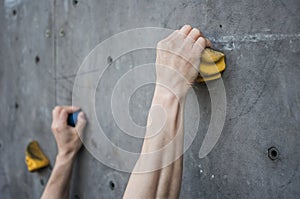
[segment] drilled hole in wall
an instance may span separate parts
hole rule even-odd
[[[277,155],[277,151],[273,150],[272,152],[271,150],[271,156],[273,157],[277,157],[278,153]]]
[[[279,155],[279,152],[277,148],[275,147],[270,147],[268,150],[268,156],[271,160],[275,160],[278,159]]]
[[[36,56],[35,58],[35,62],[37,65],[40,61],[40,60],[39,56]]]
[[[114,182],[112,181],[110,181],[109,184],[111,190],[114,190],[115,186]]]
[[[220,24],[219,27],[222,28],[222,24]]]
[[[60,29],[59,34],[62,38],[63,37],[65,36],[65,31],[62,29]]]
[[[17,13],[18,12],[14,9],[12,12],[12,14],[14,17]]]
[[[75,7],[78,3],[78,0],[73,0],[72,3]]]
[[[15,109],[18,109],[19,108],[19,104],[17,103],[15,103]]]
[[[75,199],[79,199],[79,197],[77,194],[75,195],[74,196]]]
[[[43,187],[44,185],[44,180],[42,179],[40,179],[40,183]]]

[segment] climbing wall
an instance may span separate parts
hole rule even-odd
[[[195,139],[184,155],[184,168],[181,192],[181,198],[297,198],[300,194],[300,173],[299,169],[300,149],[300,25],[300,2],[296,0],[259,0],[247,1],[221,0],[217,1],[199,0],[103,0],[99,1],[85,0],[44,1],[34,0],[3,0],[0,4],[0,96],[0,122],[1,126],[0,147],[0,198],[39,198],[51,173],[51,166],[34,173],[28,172],[24,161],[24,150],[30,140],[37,140],[53,166],[57,149],[50,127],[51,121],[51,112],[54,106],[71,104],[73,87],[77,72],[84,59],[97,44],[117,33],[130,29],[145,27],[154,27],[177,29],[186,23],[201,29],[213,43],[215,48],[223,51],[226,55],[227,70],[222,75],[226,93],[226,116],[222,134],[212,151],[205,158],[199,158],[199,151],[209,125],[211,116],[211,105],[210,92],[214,91],[215,82],[207,85],[195,85],[193,89],[197,96],[200,115],[186,114],[186,127],[187,131],[196,119],[200,117],[199,127]],[[121,198],[129,177],[128,173],[115,170],[100,162],[86,150],[82,148],[76,161],[72,179],[71,198]],[[144,49],[116,57],[111,56],[103,57],[109,66],[96,95],[97,114],[108,137],[115,143],[121,147],[138,151],[142,141],[130,143],[122,141],[119,136],[121,131],[114,122],[110,107],[110,96],[118,78],[131,69],[143,64],[155,62],[155,49]],[[127,107],[134,122],[145,126],[147,114],[154,88],[152,84],[140,87],[133,95]],[[142,74],[145,78],[150,74]]]

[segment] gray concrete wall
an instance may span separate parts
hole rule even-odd
[[[1,126],[0,149],[0,198],[39,198],[50,174],[51,167],[35,173],[29,173],[24,162],[24,150],[29,141],[38,140],[53,165],[56,152],[56,145],[50,129],[52,108],[57,104],[71,104],[73,84],[78,69],[85,56],[100,42],[119,32],[138,27],[161,27],[175,29],[186,23],[199,28],[213,41],[215,48],[223,51],[227,57],[227,69],[223,75],[227,99],[226,119],[223,131],[217,144],[209,155],[202,159],[198,157],[199,150],[210,120],[210,98],[206,86],[197,84],[194,88],[197,95],[201,112],[201,122],[195,140],[184,156],[184,170],[181,194],[181,198],[297,198],[300,194],[300,173],[299,169],[300,149],[300,17],[300,2],[296,0],[264,0],[240,1],[226,0],[222,1],[190,0],[139,1],[135,0],[81,0],[75,1],[5,0],[0,3],[0,61],[0,122]],[[71,198],[121,198],[130,174],[112,169],[99,162],[84,149],[80,153],[75,166],[71,191]],[[112,77],[106,76],[107,93],[120,75],[127,70],[116,70],[120,67],[136,66],[147,59],[153,61],[155,50],[125,55],[112,64],[107,74],[116,74]],[[129,108],[133,118],[137,123],[145,124],[147,114],[153,89],[153,84],[139,89],[133,98]],[[112,133],[111,140],[117,139],[118,128],[114,125],[109,110],[98,114],[105,124],[105,130]],[[278,160],[273,161],[268,156],[269,147],[276,147],[279,152]],[[110,101],[104,96],[98,102],[105,107]],[[140,143],[136,143],[134,147],[139,148]]]

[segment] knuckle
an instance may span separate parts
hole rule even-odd
[[[198,34],[200,34],[200,33],[199,29],[195,28],[193,28],[193,31]]]
[[[53,110],[53,114],[55,112],[57,112],[62,108],[59,106],[55,106]]]
[[[52,131],[56,131],[55,132],[59,129],[57,129],[57,125],[56,124],[52,124],[51,127]]]
[[[55,106],[54,110],[55,108],[55,110],[59,110],[63,107],[59,106]]]
[[[180,30],[175,30],[174,33],[175,36],[179,36],[181,34]]]
[[[61,112],[62,115],[66,115],[67,114],[67,110],[66,109],[62,109]]]
[[[164,46],[165,42],[166,41],[162,40],[157,43],[157,47],[159,48],[163,46]]]
[[[191,25],[187,24],[186,24],[182,27],[187,28],[192,28]]]
[[[204,38],[203,37],[199,37],[197,41],[200,45],[205,45],[205,41],[206,42]]]
[[[60,132],[65,130],[66,128],[66,127],[63,123],[58,121],[59,122],[54,122],[51,126],[52,131],[59,133]]]

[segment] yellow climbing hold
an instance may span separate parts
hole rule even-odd
[[[225,55],[222,53],[209,48],[206,48],[203,52],[201,58],[201,60],[199,68],[199,75],[197,79],[195,80],[198,82],[210,81],[213,80],[218,79],[221,77],[221,73],[225,70],[226,66],[225,61]]]
[[[28,144],[28,145],[25,152],[25,160],[27,165],[28,171],[32,172],[45,167],[49,165],[50,163],[49,159],[47,158],[41,149],[37,141],[33,141]]]
[[[219,73],[211,76],[201,77],[201,76],[197,78],[197,80],[195,81],[200,82],[205,82],[218,79],[221,78],[221,74]]]

